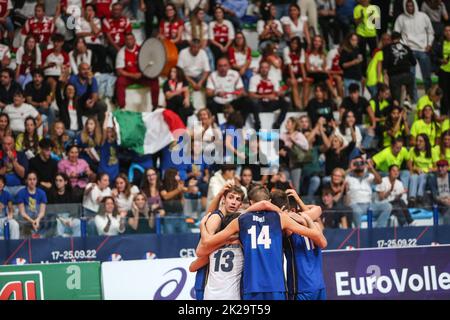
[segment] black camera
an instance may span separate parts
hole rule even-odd
[[[355,167],[363,167],[366,163],[366,161],[355,161],[354,163]]]

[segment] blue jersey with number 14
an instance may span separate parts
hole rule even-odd
[[[279,213],[268,211],[261,211],[259,212],[250,212],[240,215],[238,219],[239,223],[239,237],[243,247],[244,263],[242,279],[243,294],[270,292],[286,292],[283,268],[283,235]]]

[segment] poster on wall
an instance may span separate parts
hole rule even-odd
[[[90,263],[69,263],[47,264],[16,265],[14,266],[0,266],[0,300],[99,300],[102,298],[100,280],[100,262],[92,262]]]
[[[139,261],[126,261],[106,262],[102,264],[102,277],[103,295],[105,300],[191,300],[195,299],[194,283],[195,283],[195,273],[189,272],[189,266],[195,258],[175,258],[173,259],[141,260]]]

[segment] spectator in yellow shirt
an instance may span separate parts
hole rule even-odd
[[[424,107],[430,105],[434,111],[437,107],[437,103],[438,104],[442,97],[443,93],[442,89],[438,86],[436,85],[429,90],[427,94],[421,97],[418,101],[416,108],[416,113],[415,120],[422,118],[422,115]]]
[[[372,161],[376,168],[380,173],[382,177],[387,176],[389,172],[389,168],[394,165],[398,166],[400,169],[409,159],[409,154],[408,150],[404,146],[404,140],[401,138],[396,138],[392,140],[391,145],[387,147],[373,156],[369,161]],[[408,187],[409,183],[410,174],[409,170],[401,170],[400,175],[400,179],[406,188]]]
[[[367,63],[366,48],[368,44],[370,51],[370,56],[377,47],[377,40],[376,19],[380,19],[380,14],[378,8],[370,4],[370,0],[359,0],[359,4],[355,7],[354,12],[354,18],[356,26],[356,33],[360,39],[359,44],[360,53],[363,55],[363,70],[367,70]]]
[[[446,160],[450,163],[450,130],[447,130],[442,133],[440,140],[440,144],[435,146],[433,149],[433,160],[435,164],[437,161],[445,159]]]
[[[417,136],[416,140],[415,147],[410,149],[408,164],[408,169],[410,170],[409,201],[410,205],[414,207],[415,204],[422,204],[428,175],[428,173],[434,171],[434,163],[433,161],[431,144],[427,134],[422,133]]]
[[[392,143],[393,139],[400,138],[406,141],[405,138],[410,135],[410,130],[409,125],[407,119],[407,114],[406,110],[400,107],[394,105],[387,116],[383,128],[382,132],[383,138],[383,146],[388,147]]]
[[[411,129],[410,145],[414,146],[417,136],[422,133],[426,134],[429,138],[432,147],[439,143],[439,138],[441,130],[439,125],[436,119],[436,116],[433,109],[430,105],[424,107],[422,114],[422,118],[413,122]]]

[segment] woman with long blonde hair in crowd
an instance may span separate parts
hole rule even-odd
[[[80,147],[81,150],[80,157],[87,161],[93,170],[95,172],[98,164],[98,151],[102,144],[102,131],[100,125],[98,121],[95,117],[89,117],[86,121],[82,131],[75,139],[76,144]]]
[[[128,211],[127,233],[135,234],[135,233],[139,234],[150,233],[155,233],[155,225],[156,223],[155,214],[148,205],[147,198],[145,194],[140,192],[134,196],[131,210]]]
[[[65,126],[63,122],[59,120],[53,123],[50,132],[50,140],[51,140],[53,144],[52,155],[53,157],[59,160],[64,157],[65,151],[65,150],[69,142],[69,137],[66,133]]]

